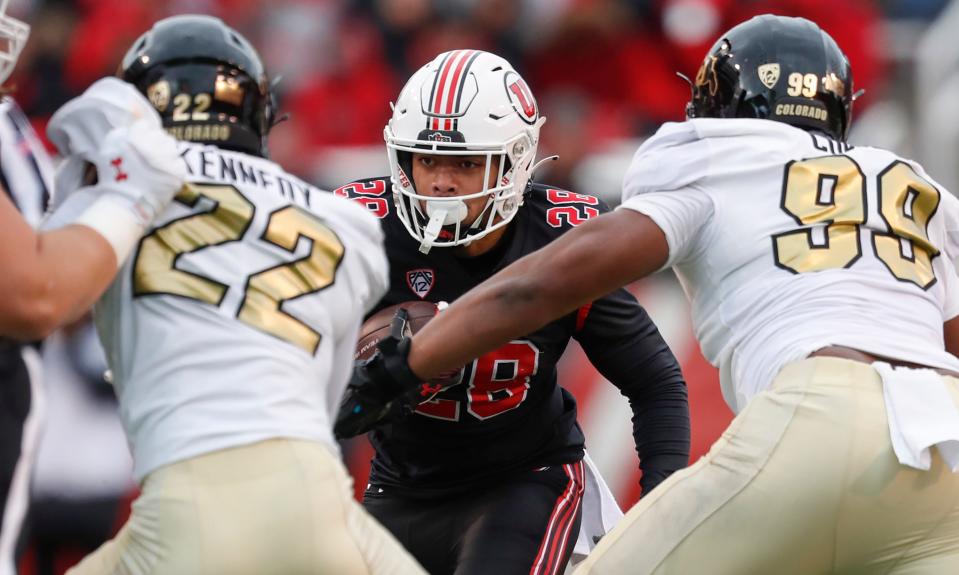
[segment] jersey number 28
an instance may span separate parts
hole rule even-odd
[[[296,345],[312,355],[320,344],[321,335],[301,321],[280,309],[285,301],[320,291],[332,284],[345,249],[335,233],[312,214],[296,206],[288,205],[270,214],[266,229],[260,239],[293,253],[301,236],[311,241],[311,250],[305,257],[252,274],[247,278],[244,296],[236,314],[239,320],[259,330]],[[179,256],[229,242],[241,240],[253,219],[254,205],[233,186],[187,184],[176,197],[177,202],[194,208],[202,197],[212,202],[212,209],[172,221],[156,229],[142,240],[133,266],[134,296],[167,294],[180,296],[218,306],[223,302],[228,286],[213,279],[176,268]]]
[[[851,267],[862,255],[860,228],[867,220],[866,178],[857,163],[850,156],[836,155],[791,162],[786,166],[781,207],[801,225],[825,224],[824,235],[817,240],[811,228],[772,236],[776,265],[796,273]],[[940,202],[940,193],[932,184],[921,178],[909,164],[896,160],[877,175],[877,187],[879,214],[888,230],[871,232],[872,250],[896,279],[927,289],[936,282],[931,260],[940,253],[929,240],[927,227]]]
[[[466,366],[466,401],[442,397],[434,398],[418,405],[414,411],[423,416],[450,421],[459,421],[461,416],[461,404],[465,403],[466,411],[476,419],[485,420],[515,409],[526,399],[531,379],[538,371],[540,351],[531,341],[515,340],[475,360]],[[447,389],[447,396],[457,393],[459,386]]]

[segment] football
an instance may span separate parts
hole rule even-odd
[[[413,335],[417,332],[439,312],[435,303],[427,301],[417,300],[402,303],[387,307],[370,316],[362,325],[354,356],[354,360],[364,360],[372,356],[379,341],[389,335],[393,318],[398,309],[405,308],[409,315],[409,324]]]

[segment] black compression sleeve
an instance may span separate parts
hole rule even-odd
[[[644,495],[672,473],[688,464],[690,441],[690,431],[687,390],[678,362],[648,315],[627,291],[619,290],[591,304],[577,337],[594,366],[617,387],[628,400],[633,412],[633,434],[643,476],[641,482]]]

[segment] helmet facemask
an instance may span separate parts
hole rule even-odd
[[[425,253],[432,247],[449,247],[465,245],[509,224],[522,204],[536,150],[530,134],[522,133],[503,143],[458,143],[421,140],[403,140],[392,136],[388,125],[386,135],[394,198],[398,216],[411,236],[421,243],[421,250]],[[452,197],[439,197],[418,193],[412,175],[413,154],[424,154],[444,156],[479,156],[485,158],[484,167],[483,188],[479,191]],[[488,198],[484,208],[473,222],[466,221],[468,201],[483,197]]]
[[[449,247],[466,245],[508,225],[521,207],[534,163],[540,128],[546,119],[539,117],[534,100],[520,77],[505,60],[495,55],[476,51],[458,51],[442,54],[415,74],[400,94],[392,118],[384,130],[397,215],[413,238],[420,243],[420,250],[426,254],[432,247]],[[416,190],[412,169],[414,154],[460,157],[473,156],[484,158],[482,189],[458,196],[438,197]],[[460,110],[452,110],[452,103],[442,115],[433,111],[440,106],[431,101],[442,99],[431,92],[445,75],[440,71],[447,68],[456,69],[456,61],[467,62],[458,91],[440,92],[445,101],[456,102]],[[467,221],[468,201],[486,197],[486,205],[473,221]]]
[[[0,0],[0,85],[9,78],[26,43],[30,30],[29,25],[6,14],[7,6],[10,0]]]

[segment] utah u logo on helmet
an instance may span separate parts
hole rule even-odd
[[[517,73],[509,73],[506,77],[507,88],[510,100],[522,119],[530,124],[534,124],[538,118],[538,106],[529,88],[523,79]]]

